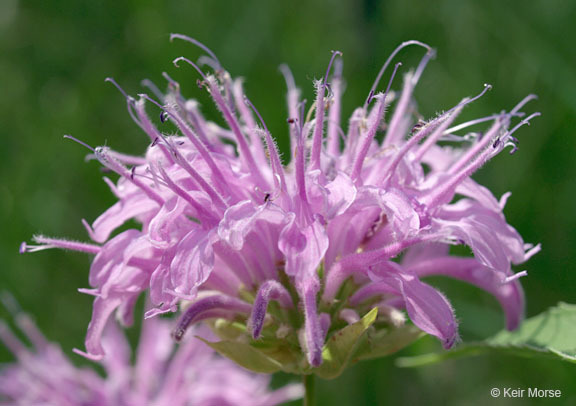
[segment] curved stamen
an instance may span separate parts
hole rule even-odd
[[[380,70],[375,80],[367,98],[364,104],[363,108],[365,111],[373,96],[376,92],[376,89],[379,83],[387,68],[396,54],[404,48],[411,45],[417,45],[422,47],[426,49],[428,53],[432,51],[432,48],[426,44],[416,40],[410,40],[403,43],[394,50],[390,55]]]
[[[517,116],[520,109],[531,100],[537,99],[536,95],[531,94],[523,99],[507,114],[501,114],[496,116],[497,120],[495,124],[491,128],[486,136],[469,149],[449,170],[451,174],[455,173],[461,169],[477,154],[491,142],[496,142],[492,140],[494,136],[502,127],[506,128],[509,122],[510,117]],[[513,130],[507,133],[511,134],[528,121],[535,116],[531,116],[526,118],[519,123]]]
[[[415,161],[419,161],[423,155],[432,145],[436,143],[439,137],[443,134],[444,128],[450,124],[451,122],[456,116],[455,112],[460,113],[464,107],[468,105],[483,96],[492,86],[485,83],[482,92],[470,99],[465,99],[443,114],[433,120],[422,128],[402,146],[401,150],[396,154],[393,161],[385,171],[386,177],[387,175],[389,180],[393,172],[402,159],[418,142],[431,133],[433,134],[423,143],[415,157]]]
[[[214,295],[199,300],[193,303],[185,312],[181,317],[176,328],[172,334],[174,340],[178,342],[181,341],[186,331],[191,324],[195,322],[198,317],[202,315],[202,313],[213,310],[225,310],[243,313],[249,313],[252,307],[247,303],[239,299],[223,295]]]
[[[219,68],[221,68],[221,65],[219,60],[213,51],[205,45],[199,41],[193,38],[180,34],[173,33],[171,34],[170,35],[170,41],[173,41],[175,39],[180,39],[191,43],[197,46],[203,50],[210,55],[211,58],[217,63]]]
[[[162,76],[165,78],[169,85],[170,86],[175,89],[179,89],[180,86],[178,82],[171,77],[167,72],[162,72]]]
[[[310,169],[320,169],[320,157],[322,145],[323,132],[324,110],[325,105],[324,101],[325,93],[327,86],[328,77],[333,63],[337,56],[342,56],[341,51],[333,51],[328,67],[317,96],[316,107],[316,118],[310,161]]]
[[[164,199],[151,188],[136,177],[132,176],[131,172],[126,167],[111,156],[110,156],[108,147],[97,147],[95,150],[95,156],[102,165],[112,170],[128,180],[137,186],[153,200],[157,202],[160,206],[164,203]]]
[[[155,132],[150,130],[150,126],[147,122],[147,118],[143,118],[138,112],[136,105],[135,99],[131,96],[127,94],[113,78],[109,77],[105,79],[105,82],[109,82],[113,84],[122,94],[126,100],[127,110],[131,118],[145,133],[149,135],[152,140],[155,138]],[[139,117],[145,121],[143,123],[139,118]],[[134,111],[136,108],[136,114]]]
[[[297,189],[299,198],[304,205],[308,205],[306,186],[305,166],[305,162],[306,146],[304,140],[304,134],[302,125],[300,123],[298,132],[296,135],[295,158],[295,172]],[[301,114],[303,114],[303,109],[305,104],[304,100],[301,106]],[[301,118],[300,122],[303,120]]]
[[[180,67],[179,62],[183,61],[187,63],[193,67],[200,75],[206,83],[208,80],[206,74],[193,62],[187,58],[182,56],[173,60],[173,64],[177,67]]]
[[[421,203],[424,204],[430,208],[435,207],[442,202],[451,199],[451,195],[459,184],[475,172],[494,156],[507,146],[511,146],[515,147],[515,143],[511,142],[510,136],[523,125],[528,125],[531,119],[542,114],[537,112],[525,118],[512,129],[506,132],[502,137],[498,137],[493,141],[491,136],[487,136],[478,144],[484,147],[492,141],[493,143],[491,147],[486,148],[481,152],[466,165],[467,161],[470,156],[470,151],[448,171],[451,176],[442,184],[436,186],[432,192],[426,195],[421,199]],[[493,134],[501,129],[501,125],[496,123],[489,132]]]
[[[340,149],[339,142],[338,130],[340,127],[341,103],[342,89],[342,76],[343,64],[342,59],[338,59],[335,63],[332,81],[333,95],[331,99],[332,102],[330,106],[329,111],[327,134],[327,152],[332,155],[337,155]]]
[[[287,88],[287,100],[289,120],[295,120],[299,118],[299,106],[300,91],[296,87],[293,75],[288,66],[283,64],[279,68],[285,80]],[[295,151],[297,143],[298,131],[299,127],[301,131],[301,125],[297,126],[291,125],[289,126],[290,134],[290,142],[292,155],[291,158],[295,159]]]
[[[227,188],[228,183],[206,147],[193,130],[180,117],[145,94],[138,95],[151,102],[161,109],[165,113],[174,120],[179,129],[183,132],[196,148],[202,158],[211,170],[217,180],[216,183],[220,192],[231,189]],[[187,168],[191,168],[187,161],[180,153],[178,149],[166,142],[165,144],[171,151],[174,154],[178,164],[186,170],[190,172]],[[209,186],[205,179],[201,184],[205,187]],[[196,178],[201,177],[198,173],[197,175],[192,175]],[[221,200],[223,203],[223,200],[220,196],[217,200]],[[207,191],[210,195],[213,192]],[[213,189],[211,185],[209,189]],[[215,190],[214,193],[218,194]]]
[[[222,96],[217,86],[213,80],[209,80],[198,66],[188,59],[183,57],[179,57],[172,62],[178,67],[178,62],[183,61],[195,68],[203,78],[210,88],[210,93],[215,103],[221,112],[225,120],[230,127],[236,138],[236,142],[238,146],[241,159],[243,159],[247,166],[249,171],[256,177],[260,186],[264,186],[266,183],[261,172],[256,164],[254,157],[251,152],[246,139],[240,128],[239,124],[230,110],[228,105]]]
[[[161,100],[164,100],[165,96],[159,89],[151,80],[147,79],[143,79],[140,83],[144,87],[149,89],[155,96]]]
[[[406,116],[409,115],[409,107],[412,102],[412,97],[413,91],[419,80],[427,64],[435,55],[434,49],[430,49],[421,60],[414,74],[409,73],[405,77],[405,81],[402,93],[388,127],[385,138],[382,143],[383,146],[388,147],[397,143],[400,143],[404,135],[404,134],[401,130],[401,126]]]
[[[86,143],[70,135],[64,135],[63,138],[72,140],[81,145],[92,151],[94,153],[96,152],[95,148],[92,147]]]
[[[274,177],[275,183],[278,183],[278,178],[280,185],[278,185],[283,192],[287,192],[286,188],[286,184],[284,175],[284,171],[279,155],[276,145],[260,113],[246,95],[244,95],[244,100],[246,104],[253,110],[260,121],[264,127],[265,137],[266,142],[269,156],[270,156],[271,164],[275,176]]]
[[[164,142],[168,147],[168,148],[173,154],[175,158],[175,162],[187,172],[201,189],[205,191],[210,197],[214,203],[216,203],[220,210],[228,207],[228,205],[220,194],[206,181],[202,175],[195,170],[181,154],[178,149],[173,146],[168,140],[164,140]]]
[[[444,131],[442,135],[453,135],[453,133],[458,131],[487,121],[491,121],[500,118],[503,114],[495,114],[493,115],[465,122],[449,128]],[[524,113],[516,113],[514,114],[510,113],[509,115],[512,117],[521,117],[525,115]]]
[[[541,115],[541,113],[539,112],[535,112],[522,120],[511,130],[506,134],[509,137],[514,133],[521,127],[525,125],[530,125],[530,120]]]
[[[199,57],[197,61],[200,66],[206,65],[216,72],[220,72],[223,70],[222,69],[219,63],[211,57],[204,55],[203,55]]]
[[[536,100],[538,98],[537,95],[533,94],[530,94],[523,99],[511,110],[510,115],[516,115],[517,112],[525,105],[532,100]]]
[[[266,314],[268,305],[271,300],[276,300],[285,308],[293,308],[293,303],[289,293],[283,285],[274,280],[268,280],[261,285],[254,302],[249,324],[254,339],[258,339],[260,337]]]
[[[374,117],[374,119],[363,141],[355,161],[351,176],[352,180],[355,181],[359,178],[364,161],[379,127],[381,122],[384,118],[385,115],[386,99],[392,83],[398,69],[403,64],[400,62],[395,65],[395,67],[388,84],[386,91],[381,97],[378,108],[377,113]]]
[[[115,86],[123,95],[126,99],[127,99],[131,98],[117,82],[112,77],[108,77],[103,81],[108,82],[109,82]]]

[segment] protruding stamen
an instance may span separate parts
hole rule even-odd
[[[359,178],[364,161],[381,122],[384,118],[385,115],[386,99],[391,87],[393,81],[398,69],[403,64],[400,62],[395,65],[394,71],[391,76],[384,94],[381,98],[377,113],[371,126],[365,136],[355,161],[351,176],[351,178],[355,181]]]
[[[179,89],[180,86],[178,82],[171,77],[167,72],[162,72],[162,76],[165,78],[169,85],[171,87],[174,89]]]
[[[246,104],[253,110],[258,118],[262,124],[264,128],[265,136],[267,147],[271,162],[271,164],[274,174],[275,183],[278,183],[278,177],[280,185],[277,185],[281,190],[286,191],[286,185],[284,175],[284,171],[278,152],[276,145],[260,113],[246,95],[244,96],[244,100]]]
[[[164,115],[171,117],[182,132],[192,143],[196,148],[202,158],[211,170],[217,180],[216,184],[219,188],[222,193],[228,184],[220,169],[212,158],[210,153],[204,144],[195,133],[181,117],[161,105],[156,101],[145,94],[138,95],[151,102],[161,109]],[[178,164],[188,171],[189,165],[186,160],[180,153],[177,148],[175,148],[167,142],[163,143],[172,152]],[[155,141],[159,139],[158,136]]]
[[[512,152],[515,152],[516,145],[509,139],[510,135],[522,126],[529,123],[531,119],[540,115],[538,112],[530,115],[515,126],[512,130],[508,131],[503,135],[498,137],[493,141],[492,148],[484,148],[495,138],[491,138],[502,129],[502,123],[496,122],[485,137],[485,138],[472,148],[457,162],[450,168],[448,172],[451,176],[443,183],[437,186],[429,193],[424,196],[420,199],[421,203],[429,207],[435,207],[443,202],[451,200],[451,197],[456,187],[465,179],[469,177],[486,163],[490,159],[507,146],[512,146]],[[483,147],[483,151],[477,154]]]
[[[221,112],[225,120],[230,127],[236,138],[236,142],[238,146],[241,158],[247,166],[249,171],[255,176],[259,185],[263,187],[266,183],[261,172],[256,164],[254,157],[251,152],[245,137],[241,130],[238,122],[230,110],[229,106],[223,98],[218,87],[213,80],[208,79],[195,63],[184,57],[180,57],[174,60],[174,64],[178,67],[178,62],[183,61],[189,64],[197,70],[209,86],[211,95],[215,103]]]
[[[83,146],[87,148],[93,152],[94,153],[95,153],[95,149],[86,143],[70,135],[64,135],[63,138],[68,139],[70,139]]]
[[[500,118],[503,114],[496,114],[490,116],[468,121],[446,129],[443,133],[443,135],[449,135],[465,128],[488,121],[491,121]],[[512,117],[520,117],[524,116],[524,113],[517,113],[513,114],[508,114]]]
[[[203,79],[203,80],[207,82],[208,80],[206,74],[193,62],[187,58],[182,56],[173,60],[173,63],[176,67],[180,67],[178,62],[184,61],[193,67],[200,75]]]
[[[311,152],[310,163],[311,169],[320,169],[320,158],[322,146],[324,114],[324,109],[325,105],[324,100],[328,78],[333,62],[337,56],[342,56],[341,51],[332,51],[332,55],[322,84],[317,96],[316,107],[316,118]]]
[[[485,83],[482,92],[470,99],[465,99],[449,110],[427,124],[423,126],[404,144],[399,152],[395,156],[393,161],[384,172],[389,179],[403,157],[407,154],[410,149],[414,148],[416,144],[431,133],[430,137],[423,143],[414,159],[417,161],[421,159],[423,155],[432,145],[436,143],[439,137],[443,134],[444,130],[455,118],[455,113],[459,114],[460,111],[466,106],[484,95],[492,86]]]
[[[523,99],[511,110],[510,115],[516,115],[520,110],[525,105],[532,100],[536,100],[538,97],[534,94],[530,94]]]
[[[338,59],[335,63],[332,81],[333,81],[333,95],[331,101],[332,101],[329,109],[329,115],[327,133],[327,150],[329,154],[336,156],[340,150],[338,133],[340,129],[341,102],[342,90],[342,74],[343,66],[342,59]]]
[[[153,200],[157,202],[160,206],[164,203],[164,199],[148,185],[144,183],[137,177],[131,177],[130,172],[125,166],[109,154],[109,149],[106,147],[97,147],[95,150],[95,155],[99,162],[106,167],[112,170],[133,183],[133,184],[137,186]]]
[[[105,77],[105,82],[109,82],[113,84],[122,94],[126,99],[129,99],[130,97],[118,83],[111,77],[107,77],[106,79]]]
[[[399,100],[394,113],[390,121],[386,136],[383,141],[382,146],[387,147],[399,143],[404,135],[400,128],[401,124],[408,113],[408,109],[412,100],[412,95],[414,88],[417,84],[427,64],[435,55],[434,50],[430,48],[421,60],[416,70],[413,74],[409,74],[405,76],[405,81],[402,93]]]
[[[143,79],[140,83],[144,87],[148,88],[155,96],[161,100],[164,100],[165,96],[160,90],[151,80],[147,79]]]
[[[519,122],[515,127],[507,133],[508,138],[509,137],[514,133],[521,127],[525,125],[530,125],[530,120],[541,115],[541,113],[539,112],[535,112]]]
[[[48,249],[58,248],[60,249],[77,251],[92,254],[96,254],[100,252],[101,248],[96,245],[74,241],[59,239],[48,238],[43,236],[34,236],[34,241],[39,245],[30,245],[25,242],[22,242],[19,248],[20,254],[40,251]]]
[[[180,34],[172,33],[170,36],[170,41],[173,41],[175,39],[180,39],[191,43],[197,46],[203,50],[210,55],[211,58],[217,63],[219,68],[221,68],[221,64],[219,60],[213,51],[205,45],[199,41],[193,38]]]
[[[299,130],[296,135],[296,143],[294,151],[295,159],[295,172],[298,195],[300,201],[307,205],[308,204],[306,186],[305,164],[306,146],[304,139],[304,131],[302,123],[304,119],[304,112],[306,100],[302,100],[300,107]]]
[[[375,80],[367,98],[364,104],[363,109],[365,110],[370,103],[373,97],[376,92],[376,89],[379,83],[387,68],[393,59],[399,51],[408,46],[413,45],[417,45],[422,47],[426,49],[428,53],[432,51],[432,48],[426,44],[416,40],[410,40],[403,43],[394,50],[390,55],[380,70]]]

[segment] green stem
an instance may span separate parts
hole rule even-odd
[[[309,374],[307,375],[303,375],[303,381],[305,389],[304,402],[304,406],[315,406],[315,378],[314,374]]]

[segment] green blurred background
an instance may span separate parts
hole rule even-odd
[[[433,2],[364,0],[275,2],[263,0],[229,1],[176,1],[0,0],[0,208],[0,289],[11,291],[51,339],[60,342],[66,351],[81,345],[91,310],[91,298],[76,292],[77,287],[87,287],[88,256],[55,251],[18,256],[18,245],[36,233],[87,239],[79,219],[93,220],[114,201],[95,162],[84,162],[85,150],[61,137],[69,133],[93,145],[107,144],[119,150],[138,154],[144,152],[148,140],[129,119],[122,96],[103,79],[111,75],[133,95],[141,91],[140,79],[148,78],[163,86],[162,71],[166,71],[182,83],[185,95],[200,98],[210,118],[219,119],[195,83],[197,75],[189,68],[174,69],[171,59],[183,55],[195,59],[201,53],[189,44],[168,42],[169,32],[191,35],[210,46],[233,76],[245,76],[247,92],[284,148],[286,144],[285,84],[276,67],[287,62],[309,101],[313,97],[312,80],[324,74],[331,50],[342,50],[347,88],[343,107],[346,116],[363,101],[384,59],[402,40],[417,39],[436,47],[439,56],[430,64],[415,94],[425,118],[452,106],[465,96],[476,94],[486,81],[495,88],[466,111],[462,120],[508,109],[530,92],[540,95],[524,111],[541,111],[543,115],[518,133],[521,149],[513,156],[501,154],[475,176],[498,196],[510,189],[513,193],[505,212],[509,221],[529,242],[541,242],[544,250],[525,265],[530,275],[522,279],[526,292],[528,317],[560,301],[575,302],[576,268],[572,259],[576,245],[576,51],[576,2],[567,0],[507,1],[488,0],[481,2],[446,0]],[[334,381],[318,383],[319,405],[445,404],[449,405],[506,404],[490,398],[490,387],[534,387],[563,390],[564,396],[556,404],[576,404],[576,367],[555,362],[501,357],[479,357],[414,370],[395,368],[393,358],[359,364]],[[434,280],[454,303],[465,341],[489,336],[503,327],[503,317],[495,301],[475,288],[442,280]],[[423,52],[414,47],[399,55],[405,67],[414,66]],[[403,352],[407,354],[439,349],[436,341],[427,339]],[[12,357],[0,348],[0,362]],[[509,404],[529,404],[529,398]],[[10,317],[4,309],[0,317]]]

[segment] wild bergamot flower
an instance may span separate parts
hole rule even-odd
[[[76,406],[80,405],[103,406],[115,405],[134,406],[150,405],[159,406],[243,406],[247,405],[272,406],[302,397],[302,387],[297,384],[291,384],[275,390],[268,390],[269,377],[244,370],[229,360],[221,357],[202,342],[191,337],[175,348],[170,332],[173,322],[156,318],[144,321],[133,363],[129,341],[112,321],[107,324],[102,340],[108,355],[100,362],[105,372],[104,378],[92,368],[75,366],[56,343],[48,341],[38,329],[30,317],[18,311],[15,315],[16,323],[32,345],[26,345],[0,319],[0,339],[16,356],[17,362],[3,365],[0,369],[0,399],[3,405],[45,405]],[[211,338],[211,333],[204,328],[195,329],[195,333],[205,338]]]
[[[316,100],[307,107],[288,68],[282,68],[288,87],[288,131],[292,147],[290,163],[284,163],[263,119],[244,93],[241,79],[232,79],[209,48],[183,35],[171,36],[198,45],[208,54],[200,60],[213,71],[209,73],[182,56],[173,63],[190,65],[199,73],[198,86],[208,92],[221,113],[225,126],[207,120],[200,112],[198,102],[183,97],[179,85],[169,77],[166,94],[147,82],[155,98],[142,94],[136,99],[125,94],[130,116],[151,140],[145,157],[128,156],[104,147],[93,148],[93,155],[104,166],[120,175],[118,182],[106,180],[119,201],[91,224],[84,223],[95,245],[36,236],[39,246],[22,245],[23,252],[56,246],[95,254],[90,271],[91,290],[82,290],[95,296],[93,315],[86,341],[87,354],[97,359],[104,354],[100,339],[108,317],[114,312],[126,322],[139,295],[147,290],[154,307],[146,317],[174,311],[183,303],[182,315],[173,336],[180,341],[190,325],[211,319],[216,330],[226,321],[237,330],[231,339],[260,348],[289,348],[289,353],[304,353],[309,367],[322,365],[324,344],[347,324],[353,324],[375,307],[380,313],[371,330],[389,331],[404,324],[403,308],[416,327],[439,338],[447,349],[459,338],[453,309],[444,295],[420,279],[429,275],[445,275],[476,285],[497,297],[506,315],[508,328],[515,328],[523,316],[523,291],[517,278],[526,272],[513,273],[511,264],[521,264],[541,248],[524,243],[520,235],[508,224],[502,213],[508,194],[499,199],[470,177],[488,161],[506,148],[516,152],[518,142],[513,133],[540,113],[525,116],[521,108],[535,96],[528,96],[510,111],[454,125],[460,112],[491,88],[487,84],[477,96],[463,99],[452,108],[426,121],[418,120],[412,93],[434,52],[429,46],[414,40],[401,44],[385,63],[364,104],[353,111],[345,129],[341,120],[342,54],[334,51],[324,78],[315,82]],[[377,91],[380,80],[398,51],[413,44],[427,51],[415,70],[404,73],[404,84],[398,98],[390,89],[400,64],[396,65],[384,92]],[[474,257],[450,255],[451,245],[469,245]],[[130,218],[139,222],[141,227],[112,234]],[[483,123],[492,123],[484,132],[468,131]],[[171,135],[168,121],[177,127],[180,135]],[[145,109],[156,111],[159,120],[152,120]]]

